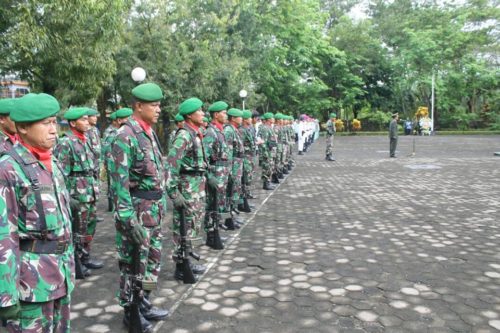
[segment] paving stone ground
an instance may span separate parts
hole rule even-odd
[[[196,285],[184,285],[172,279],[173,267],[166,250],[159,289],[154,294],[154,303],[172,310],[172,314],[167,320],[156,324],[154,332],[218,332],[281,332],[468,332],[483,333],[500,331],[500,157],[494,155],[500,148],[500,136],[437,136],[428,137],[400,137],[396,159],[388,158],[388,138],[380,136],[370,137],[352,136],[335,138],[336,162],[324,161],[325,138],[320,138],[306,155],[295,157],[297,166],[274,192],[256,189],[255,212],[243,215],[247,222],[238,232],[224,232],[230,238],[225,250],[215,252],[200,244],[197,248],[209,270]],[[114,229],[110,213],[104,213],[104,200],[99,208],[106,220],[99,224],[94,254],[102,253],[108,266],[83,282],[79,282],[73,295],[72,322],[74,332],[127,332],[121,323],[122,312],[114,296],[117,286],[118,270],[114,248]],[[165,248],[170,249],[169,218],[165,224]]]

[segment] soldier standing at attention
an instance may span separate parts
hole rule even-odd
[[[160,272],[162,241],[161,223],[166,211],[166,197],[164,193],[165,181],[165,172],[160,144],[157,136],[151,127],[157,122],[160,115],[160,102],[163,98],[163,93],[160,87],[153,83],[146,83],[137,86],[132,90],[133,100],[132,105],[133,113],[122,125],[118,130],[115,138],[111,145],[112,162],[110,166],[111,186],[115,204],[116,245],[119,257],[120,278],[119,303],[124,309],[124,323],[127,327],[130,322],[130,312],[131,280],[133,276],[133,251],[135,247],[139,247],[140,264],[140,272],[143,296],[140,306],[141,318],[141,325],[144,331],[149,331],[152,327],[150,320],[164,320],[168,315],[168,311],[152,306],[149,300],[151,291],[156,289],[158,277]]]
[[[241,131],[244,149],[243,170],[242,185],[244,185],[246,193],[242,193],[249,199],[253,198],[250,192],[250,188],[252,184],[253,177],[253,173],[255,168],[256,148],[255,132],[252,123],[252,112],[248,110],[243,110],[243,124],[241,128]]]
[[[68,110],[63,116],[68,122],[70,130],[63,134],[54,148],[54,155],[60,163],[65,177],[66,185],[70,194],[71,198],[78,202],[78,206],[76,210],[72,211],[74,218],[78,221],[80,226],[78,231],[83,249],[77,254],[81,259],[82,264],[88,269],[99,269],[104,266],[103,262],[90,258],[91,244],[95,232],[96,218],[96,201],[99,190],[94,176],[95,172],[94,159],[85,132],[89,130],[88,115],[88,108],[84,107],[75,107]],[[90,271],[83,271],[84,275],[90,274]]]
[[[96,184],[98,189],[100,189],[101,159],[102,161],[102,148],[101,144],[100,131],[96,126],[99,112],[93,109],[89,108],[87,114],[90,128],[85,134],[89,143],[89,145],[94,161],[94,176]],[[102,222],[104,218],[96,215],[96,222]],[[89,229],[95,233],[96,225],[89,225]],[[96,193],[96,200],[93,204],[97,205],[99,193]],[[95,210],[97,211],[97,207]]]
[[[397,122],[399,118],[398,113],[393,113],[392,115],[392,119],[390,123],[389,129],[390,147],[390,157],[392,158],[396,158],[395,154],[398,140],[398,126]]]
[[[169,141],[169,148],[171,147],[175,138],[176,133],[179,128],[183,128],[184,126],[184,119],[182,115],[178,114],[176,114],[174,118],[175,123],[176,127],[174,129],[170,134]]]
[[[9,116],[12,111],[14,111],[17,99],[0,99],[0,154],[7,151],[7,153],[18,140],[17,131],[14,123]]]
[[[185,209],[185,228],[188,239],[188,246],[192,247],[191,238],[198,237],[205,212],[205,173],[207,169],[207,162],[202,142],[203,138],[200,128],[202,124],[204,115],[202,108],[203,102],[197,98],[190,98],[180,103],[179,112],[185,119],[184,127],[178,130],[167,158],[169,177],[167,184],[167,191],[174,205],[172,233],[173,231],[174,252],[173,259],[176,260],[176,254],[180,247],[180,210]],[[183,273],[181,264],[176,262],[174,278],[178,280],[183,280]],[[193,265],[191,267],[193,274],[203,274],[207,268],[203,265]]]
[[[57,126],[56,115],[61,108],[55,98],[46,94],[28,94],[18,100],[15,108],[10,115],[16,126],[21,140],[14,145],[11,151],[0,158],[0,208],[0,246],[1,250],[0,265],[0,275],[3,279],[0,283],[0,319],[6,321],[7,332],[21,333],[38,332],[70,332],[70,296],[74,286],[74,265],[71,228],[70,199],[64,180],[64,176],[51,152],[57,137]]]
[[[229,154],[228,161],[229,159],[229,173],[227,197],[228,210],[230,211],[237,208],[240,203],[241,191],[241,183],[243,168],[243,150],[244,152],[243,142],[239,128],[242,123],[242,117],[243,115],[241,110],[234,108],[230,108],[227,113],[228,117],[228,122],[224,127],[224,134],[228,148]]]
[[[216,203],[217,213],[223,213],[225,209],[226,195],[226,190],[228,181],[229,169],[229,153],[223,131],[223,126],[227,120],[227,114],[228,104],[223,101],[217,101],[210,106],[207,110],[211,113],[212,121],[208,126],[205,135],[203,138],[203,145],[208,164],[207,175],[207,189],[206,212],[209,212],[214,206],[215,192],[217,192],[218,203]],[[214,231],[213,221],[209,218],[210,214],[205,214],[205,231],[208,233]]]
[[[276,138],[273,131],[272,126],[274,119],[274,115],[269,112],[262,116],[263,123],[259,128],[258,137],[262,143],[260,144],[259,157],[259,163],[262,168],[262,172],[263,190],[274,190],[275,187],[271,184],[271,178],[273,173],[274,167],[274,154],[276,154]]]
[[[326,126],[326,155],[325,159],[329,161],[335,161],[335,159],[333,155],[333,144],[334,136],[336,132],[335,121],[336,123],[336,113],[331,113],[330,115],[330,119],[327,121]]]

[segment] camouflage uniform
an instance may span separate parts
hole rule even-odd
[[[249,189],[251,185],[253,178],[253,172],[255,167],[256,147],[254,131],[253,127],[251,125],[247,127],[241,127],[241,131],[244,149],[243,157],[243,172],[244,176],[242,179],[242,184],[245,188],[248,194]]]
[[[79,202],[79,212],[80,228],[79,233],[83,238],[82,243],[84,249],[90,253],[90,247],[95,233],[96,219],[96,199],[99,193],[99,188],[94,176],[95,170],[93,155],[90,149],[88,140],[82,142],[72,131],[68,131],[58,140],[53,153],[60,163],[65,177],[65,181],[71,197]]]
[[[333,142],[334,136],[336,131],[335,124],[331,119],[329,119],[326,124],[326,131],[327,129],[326,138],[326,157],[333,157]]]
[[[278,147],[282,146],[281,147],[281,152],[278,152],[278,157],[279,163],[277,167],[278,171],[278,173],[283,173],[285,169],[286,159],[287,161],[288,147],[287,130],[285,125],[280,125],[278,128],[278,135],[277,133],[278,141]]]
[[[266,124],[262,124],[259,129],[259,135],[263,142],[259,147],[260,148],[259,155],[259,163],[262,168],[262,178],[263,182],[270,182],[275,167],[274,164],[274,160],[276,155],[277,139],[275,134],[271,126]]]
[[[237,206],[240,202],[240,198],[242,193],[241,182],[243,171],[243,151],[244,153],[243,141],[239,129],[230,124],[226,124],[224,127],[224,134],[228,148],[229,156],[228,156],[230,172],[228,182],[232,188],[228,193],[227,202],[228,207],[231,205]]]
[[[203,145],[208,163],[209,163],[207,175],[207,179],[215,178],[217,183],[216,187],[218,200],[217,207],[219,213],[223,213],[226,206],[226,191],[229,173],[229,150],[223,132],[213,124],[209,124],[206,134],[203,138]],[[207,199],[207,211],[212,210],[214,197],[208,194]],[[211,228],[211,226],[206,226],[207,230]]]
[[[120,284],[119,299],[122,306],[128,305],[128,298],[130,291],[130,281],[129,276],[132,271],[132,253],[134,245],[128,237],[131,229],[136,224],[141,224],[146,230],[148,235],[141,245],[140,254],[140,273],[143,277],[143,290],[149,291],[155,288],[161,267],[161,255],[163,235],[161,231],[161,222],[166,213],[166,197],[163,190],[165,186],[165,173],[160,145],[155,133],[151,130],[151,135],[147,134],[137,121],[131,116],[118,130],[115,139],[111,145],[111,152],[112,160],[109,164],[112,190],[114,194],[116,237],[116,245],[119,256],[120,278]]]
[[[9,152],[15,143],[11,138],[11,137],[4,133],[0,130],[0,155],[4,152]]]
[[[111,187],[110,174],[110,166],[112,162],[112,158],[111,145],[115,138],[117,134],[118,128],[112,125],[109,125],[104,132],[102,142],[102,154],[104,161],[104,165],[106,172],[107,181],[108,189],[108,200],[112,200],[113,196]],[[111,210],[114,208],[110,206]]]
[[[0,160],[0,220],[0,246],[2,253],[0,260],[0,307],[10,306],[21,301],[20,320],[7,320],[7,332],[13,333],[58,332],[70,332],[70,295],[74,287],[74,265],[69,204],[69,195],[64,182],[64,175],[56,164],[56,160],[52,158],[52,173],[23,146],[17,143],[12,149],[24,162],[23,168],[12,156],[3,156]],[[40,184],[41,200],[38,205],[30,178],[24,170],[30,170]]]
[[[100,132],[97,127],[94,126],[84,134],[87,136],[88,143],[91,151],[93,155],[96,181],[99,182],[100,170],[102,154],[101,141],[100,136]]]
[[[185,210],[186,234],[188,238],[193,237],[198,237],[205,210],[205,172],[207,169],[207,160],[203,146],[201,133],[198,132],[186,123],[183,128],[177,130],[175,138],[167,158],[169,173],[169,178],[167,182],[167,191],[169,196],[173,200],[180,195],[184,197],[187,207]],[[176,208],[173,213],[173,224],[172,229],[174,246],[175,244],[174,259],[180,244],[180,213]]]

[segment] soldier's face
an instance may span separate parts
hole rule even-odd
[[[197,126],[201,126],[203,123],[204,112],[203,112],[201,108],[200,109],[186,116],[193,124]]]
[[[18,127],[19,133],[23,140],[29,145],[33,146],[33,147],[47,150],[52,148],[56,142],[57,134],[57,122],[56,117],[50,117],[43,120],[37,122],[31,123],[24,125]]]
[[[241,117],[233,117],[232,119],[234,123],[238,124],[236,125],[241,125],[243,120],[243,118]]]
[[[180,128],[184,127],[184,123],[186,122],[183,121],[181,121],[177,123],[177,127]]]
[[[93,115],[95,116],[88,116],[88,121],[90,126],[95,126],[97,123],[97,116]]]
[[[221,110],[223,111],[215,112],[214,111],[213,116],[216,121],[221,124],[222,124],[226,123],[227,119],[227,111],[225,110]]]
[[[71,126],[78,131],[83,133],[89,130],[90,128],[88,116],[82,116],[82,117],[76,120],[74,120],[70,121],[70,126]]]
[[[15,134],[17,131],[15,125],[15,123],[11,120],[10,116],[6,115],[2,115],[1,117],[0,115],[0,128],[5,132],[6,132],[11,135]]]
[[[159,102],[138,102],[135,104],[136,108],[134,111],[137,110],[139,115],[142,120],[149,124],[156,124],[159,118],[161,109],[160,108],[161,103]]]

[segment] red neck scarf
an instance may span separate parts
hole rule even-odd
[[[147,135],[152,136],[152,129],[151,125],[147,123],[141,119],[140,119],[134,115],[133,114],[133,119],[138,122],[141,127],[146,133]]]
[[[20,138],[19,137],[19,142],[40,162],[46,167],[49,172],[52,172],[52,166],[51,161],[52,153],[52,149],[47,149],[37,148],[30,145],[25,142]]]
[[[72,127],[70,128],[74,135],[79,139],[85,144],[86,142],[86,138],[85,133],[79,131]]]
[[[10,139],[10,141],[14,144],[19,141],[19,137],[17,133],[11,134],[6,132],[2,132]]]
[[[218,129],[222,132],[223,132],[223,124],[220,123],[214,120],[213,122],[212,120],[212,124]]]
[[[197,136],[198,135],[200,139],[203,139],[203,136],[200,130],[200,127],[190,123],[189,124],[186,120],[185,125],[186,126],[187,126],[196,131],[194,132],[197,132]]]

